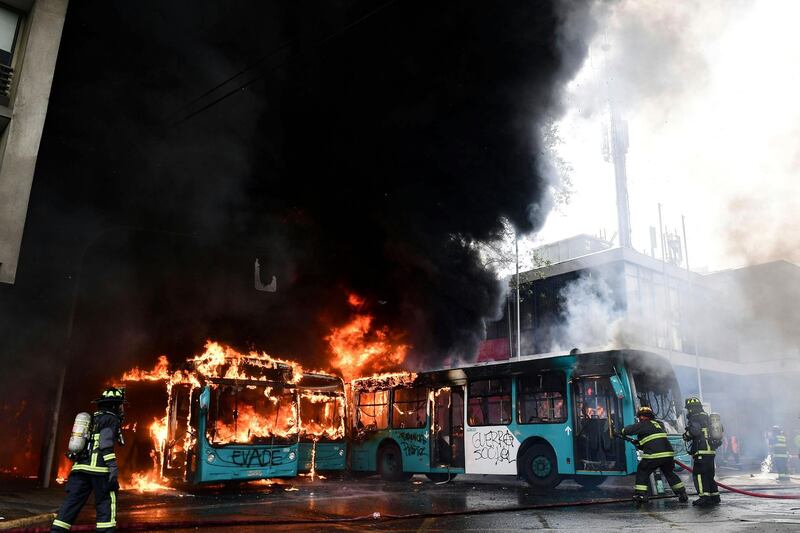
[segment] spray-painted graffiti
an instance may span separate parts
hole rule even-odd
[[[422,456],[427,455],[428,445],[426,435],[422,433],[399,432],[398,437],[405,456]]]
[[[487,461],[495,464],[502,463],[512,463],[516,461],[516,455],[514,452],[516,441],[512,433],[507,430],[492,430],[483,432],[475,432],[472,437],[473,452],[475,461]]]
[[[284,455],[278,450],[261,449],[256,448],[252,449],[236,450],[231,453],[230,461],[237,466],[247,466],[245,467],[258,466],[263,467],[271,465],[277,466],[284,464],[285,460]]]

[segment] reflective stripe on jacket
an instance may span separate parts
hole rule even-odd
[[[116,414],[106,411],[98,411],[93,414],[92,421],[93,428],[89,443],[87,453],[77,460],[73,466],[72,471],[78,471],[93,474],[108,474],[110,465],[116,465],[116,457],[114,451],[114,445],[121,420]]]
[[[774,458],[789,458],[787,443],[786,435],[776,435],[770,443],[772,448],[771,453]]]
[[[622,429],[622,434],[628,436],[636,435],[638,439],[642,453],[642,459],[656,459],[668,457],[674,457],[674,452],[662,423],[656,420],[648,420],[627,426]]]
[[[690,453],[694,456],[703,455],[715,455],[715,451],[711,446],[709,442],[709,418],[706,412],[702,412],[690,414],[688,418],[688,424],[686,434],[690,437],[689,446]]]

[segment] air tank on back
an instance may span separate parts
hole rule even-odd
[[[89,437],[90,427],[92,418],[90,414],[85,412],[81,412],[76,415],[68,444],[68,452],[67,454],[70,459],[76,458],[79,454],[85,450]]]

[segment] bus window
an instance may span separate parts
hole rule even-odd
[[[397,429],[410,428],[422,428],[426,426],[427,420],[427,389],[423,387],[417,387],[415,388],[402,388],[394,390],[393,412],[392,421],[392,427]]]
[[[491,379],[475,381],[469,384],[468,421],[470,426],[505,425],[510,424],[512,419],[511,410],[511,379],[506,377],[501,379]]]
[[[358,393],[357,403],[358,407],[356,413],[356,429],[362,429],[375,430],[386,429],[388,426],[388,390],[378,390]]]
[[[648,406],[652,408],[657,419],[664,422],[667,433],[676,434],[683,434],[683,427],[676,408],[672,384],[669,380],[661,376],[633,370],[632,374],[639,406]]]
[[[295,393],[290,390],[277,390],[261,385],[217,385],[212,388],[211,408],[209,412],[207,436],[211,445],[238,444],[259,444],[272,443],[275,439],[286,440],[297,434]]]
[[[522,424],[539,423],[564,423],[567,418],[564,399],[566,392],[566,378],[564,372],[546,372],[518,377],[517,407],[518,413],[518,422]]]

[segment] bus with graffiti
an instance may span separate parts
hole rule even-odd
[[[159,380],[166,383],[166,415],[151,426],[155,480],[194,484],[255,480],[269,478],[290,478],[302,474],[346,469],[347,448],[345,430],[346,395],[342,379],[323,372],[309,372],[294,363],[273,358],[263,353],[242,354],[214,343],[208,343],[205,353],[190,359],[179,370],[170,370],[165,357],[153,371],[126,373],[122,382]]]
[[[351,436],[351,469],[357,472],[376,472],[385,480],[402,481],[419,472],[438,482],[462,474],[504,474],[522,476],[536,491],[549,491],[565,479],[573,479],[585,487],[597,487],[610,476],[622,476],[636,472],[637,452],[633,445],[615,436],[623,426],[634,422],[636,408],[648,404],[665,424],[671,442],[681,458],[686,459],[682,439],[683,427],[676,404],[681,395],[670,362],[655,354],[636,350],[615,350],[602,352],[523,357],[509,361],[482,363],[466,367],[409,374],[395,374],[352,381]]]

